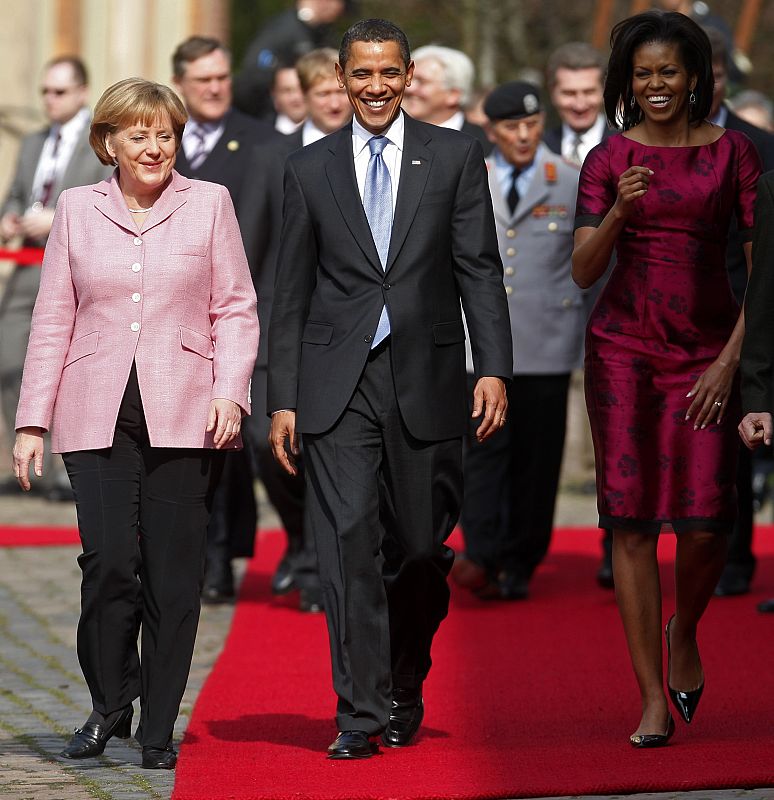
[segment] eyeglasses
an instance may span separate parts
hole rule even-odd
[[[79,86],[74,86],[72,87],[64,88],[42,87],[40,91],[41,96],[53,95],[58,97],[62,96],[79,88],[82,88]]]

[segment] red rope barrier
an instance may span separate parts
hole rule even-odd
[[[15,250],[4,249],[0,248],[0,260],[11,260],[15,262],[19,265],[28,266],[40,266],[43,260],[44,248],[23,248]]]

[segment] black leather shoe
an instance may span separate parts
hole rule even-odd
[[[666,734],[637,734],[630,736],[630,742],[633,747],[639,749],[661,747],[667,744],[675,732],[675,725],[673,717],[669,713]]]
[[[402,747],[408,745],[416,734],[421,724],[424,714],[424,707],[421,689],[412,690],[396,688],[393,692],[393,696],[387,729],[381,734],[381,740],[384,745],[390,747]]]
[[[700,685],[695,689],[688,691],[681,691],[672,688],[669,680],[671,668],[671,660],[670,627],[675,617],[673,615],[666,624],[665,631],[665,637],[667,648],[668,659],[667,672],[667,686],[669,695],[675,707],[686,723],[690,723],[693,718],[704,688],[704,680],[702,680]]]
[[[770,598],[761,602],[757,605],[757,610],[762,613],[774,613],[774,598]]]
[[[271,590],[274,595],[283,595],[293,591],[296,587],[294,574],[292,569],[286,558],[283,558],[278,565],[271,581]]]
[[[300,611],[308,613],[319,613],[323,611],[323,604],[320,590],[311,588],[301,588],[299,594],[299,607]]]
[[[369,740],[368,734],[363,731],[355,730],[343,731],[339,733],[336,739],[328,748],[328,759],[359,759],[370,758],[377,750],[377,745]]]
[[[529,580],[512,573],[502,572],[498,576],[497,580],[499,591],[500,599],[507,600],[524,600],[528,598],[529,590]]]
[[[165,749],[148,746],[142,747],[142,767],[145,769],[163,769],[170,770],[175,768],[177,760],[177,753],[170,744]]]
[[[723,572],[714,591],[715,596],[735,596],[749,593],[752,574],[752,568],[730,563],[725,567]]]
[[[130,705],[125,708],[108,716],[107,720],[98,712],[94,711],[81,729],[77,729],[65,748],[60,752],[60,756],[69,759],[79,759],[95,757],[103,753],[107,743],[113,736],[123,739],[129,738],[131,734],[131,722],[134,708]]]
[[[209,605],[226,604],[235,602],[236,596],[233,587],[227,587],[212,585],[207,585],[203,588],[201,597],[202,603]]]

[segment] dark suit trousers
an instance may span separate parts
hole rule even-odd
[[[509,403],[507,421],[501,430],[483,443],[478,443],[472,434],[464,458],[465,498],[462,513],[462,524],[468,557],[495,575],[502,570],[528,580],[546,554],[550,541],[566,427],[566,409],[570,374],[556,375],[516,375],[507,390]],[[481,423],[473,421],[472,431]]]
[[[419,688],[431,666],[430,650],[434,634],[448,611],[449,592],[446,578],[453,562],[453,553],[444,543],[457,521],[462,494],[461,439],[430,442],[413,439],[402,422],[394,387],[389,344],[384,344],[371,354],[349,405],[334,427],[322,435],[304,435],[307,476],[307,501],[318,553],[321,582],[330,638],[334,687],[338,696],[337,719],[338,730],[362,730],[372,735],[383,731],[388,721],[393,688]]]
[[[136,739],[145,746],[165,747],[171,735],[189,672],[199,616],[207,527],[212,493],[223,453],[204,449],[153,448],[150,444],[134,366],[119,411],[113,444],[110,448],[66,453],[63,458],[74,490],[83,553],[77,560],[82,571],[81,612],[77,635],[78,655],[96,710],[106,715],[141,697],[141,716]],[[142,664],[137,651],[137,636],[142,627]]]

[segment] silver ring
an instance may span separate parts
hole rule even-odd
[[[718,406],[718,407],[722,406],[722,401],[720,401],[716,400],[715,402],[714,400],[714,405]]]

